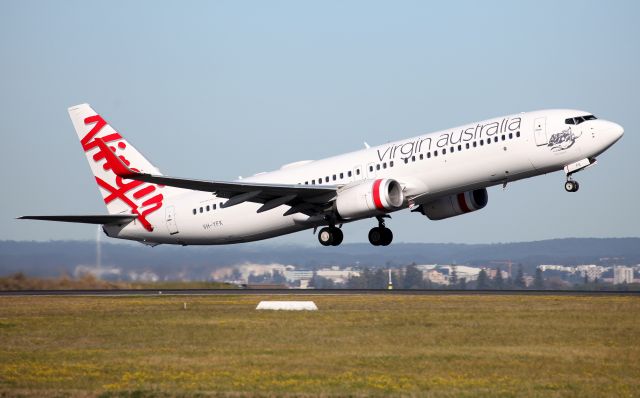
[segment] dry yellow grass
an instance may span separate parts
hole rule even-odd
[[[491,397],[532,396],[638,396],[640,389],[640,299],[633,297],[544,296],[403,296],[367,295],[360,296],[266,297],[252,296],[144,297],[0,297],[0,395],[49,396],[377,396]],[[313,299],[321,309],[316,312],[261,312],[254,309],[260,299]]]

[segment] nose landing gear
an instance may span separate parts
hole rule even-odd
[[[384,219],[380,216],[375,218],[377,218],[379,226],[373,228],[369,231],[368,238],[371,244],[375,246],[388,246],[392,242],[393,238],[393,234],[391,230],[385,226]]]
[[[564,187],[567,192],[577,192],[579,188],[579,184],[578,182],[571,179],[568,179],[565,183]]]

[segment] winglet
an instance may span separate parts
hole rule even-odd
[[[100,150],[104,155],[107,163],[116,175],[123,178],[130,178],[140,173],[131,169],[123,162],[121,158],[117,156],[111,148],[104,142],[102,138],[94,138]]]

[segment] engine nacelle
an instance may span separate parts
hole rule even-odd
[[[349,186],[338,192],[336,203],[336,209],[341,218],[348,219],[369,217],[396,210],[403,206],[404,196],[401,185],[396,180],[390,179],[377,179],[375,180],[367,180],[357,184]]]
[[[467,213],[482,209],[488,204],[488,195],[487,190],[483,188],[478,190],[470,191],[441,198],[429,203],[425,204],[419,206],[418,211],[432,220],[440,220]]]

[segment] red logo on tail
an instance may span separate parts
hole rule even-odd
[[[163,195],[159,193],[152,197],[143,201],[142,199],[156,191],[157,186],[140,181],[132,180],[126,182],[114,173],[116,186],[111,185],[97,176],[95,177],[99,186],[110,193],[103,199],[107,205],[118,198],[131,209],[132,214],[138,214],[138,219],[145,229],[152,232],[153,228],[148,221],[146,216],[156,211],[162,207]],[[88,117],[84,120],[85,125],[96,123],[81,141],[84,151],[87,152],[97,147],[99,151],[92,156],[93,160],[97,163],[104,161],[102,166],[104,170],[113,170],[113,167],[94,138],[107,124],[100,115]],[[122,140],[122,136],[116,132],[100,138],[106,143]],[[122,162],[128,166],[132,164],[122,155],[118,155]],[[126,144],[123,140],[116,145],[121,150],[126,149]],[[111,145],[109,148],[115,153],[117,148]],[[132,171],[140,171],[132,167]]]

